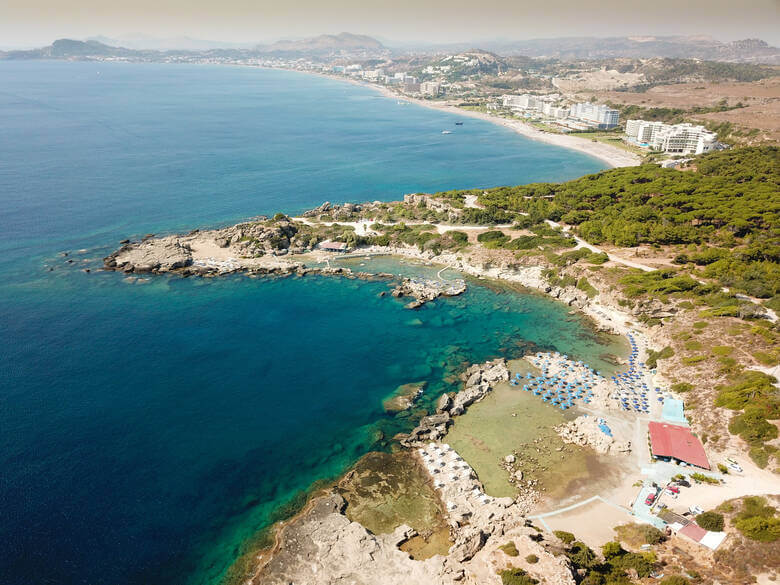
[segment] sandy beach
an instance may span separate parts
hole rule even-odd
[[[611,168],[634,166],[641,164],[641,158],[637,155],[630,152],[607,144],[573,136],[545,132],[520,120],[512,120],[480,112],[465,110],[447,102],[425,100],[396,93],[390,88],[359,80],[350,79],[334,75],[313,73],[335,80],[342,81],[369,88],[387,97],[415,104],[424,107],[467,117],[479,119],[502,126],[530,139],[581,152],[605,162]]]

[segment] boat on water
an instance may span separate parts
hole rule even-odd
[[[458,126],[462,126],[463,124],[463,122],[455,122],[455,125]]]
[[[443,133],[441,134],[452,134],[452,131],[447,130],[445,130],[441,132]]]

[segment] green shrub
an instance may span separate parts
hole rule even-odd
[[[713,355],[721,357],[725,357],[730,355],[733,351],[734,348],[729,346],[713,346],[712,351]]]
[[[700,341],[696,340],[692,340],[687,342],[684,344],[686,350],[693,351],[697,351],[702,349],[702,345]]]
[[[705,483],[714,485],[716,484],[720,484],[720,481],[717,479],[699,472],[696,472],[690,475],[691,479],[698,483]]]
[[[691,584],[690,580],[682,576],[678,575],[671,575],[664,578],[660,581],[660,585],[689,585]]]
[[[703,355],[696,356],[686,357],[682,359],[683,364],[688,365],[694,365],[702,362],[707,360],[709,356]]]
[[[696,516],[695,521],[700,527],[708,531],[719,532],[723,531],[724,525],[724,518],[722,514],[712,511],[708,511]]]
[[[493,249],[502,247],[511,239],[500,231],[488,231],[482,233],[477,236],[477,240],[489,249]]]
[[[633,569],[640,578],[648,577],[653,571],[657,557],[652,553],[637,553],[627,552],[618,544],[617,548],[609,546],[617,543],[608,543],[603,546],[605,560],[609,562],[614,567],[624,570]]]
[[[757,445],[770,440],[777,438],[778,434],[778,430],[776,426],[768,422],[765,415],[765,409],[760,406],[751,406],[746,407],[743,413],[735,416],[731,419],[728,429],[731,434],[739,435],[741,438],[752,445]]]
[[[514,542],[511,541],[499,547],[499,549],[509,556],[514,557],[518,557],[519,553]]]
[[[598,295],[598,290],[589,283],[586,278],[582,277],[577,283],[577,288],[585,292],[589,298],[593,298]]]
[[[770,458],[770,453],[766,445],[757,445],[751,447],[748,453],[750,458],[759,468],[764,469],[768,466]]]
[[[598,560],[596,553],[581,541],[574,541],[567,550],[565,554],[576,567],[581,568],[590,568],[597,564]]]
[[[457,243],[462,245],[468,243],[468,236],[465,232],[457,231],[450,231],[445,234]]]
[[[607,254],[602,252],[603,253],[592,253],[587,256],[584,260],[589,263],[598,265],[606,263],[609,259]]]
[[[717,465],[719,472],[720,472],[725,475],[729,473],[728,467],[722,463],[718,463]]]
[[[633,544],[638,543],[654,545],[661,543],[665,538],[665,534],[656,527],[649,524],[640,524],[630,523],[628,524],[616,526],[614,529],[618,536],[618,540]]]
[[[559,530],[554,531],[554,535],[565,544],[568,545],[575,541],[575,537],[572,533]]]
[[[768,366],[772,366],[777,365],[777,356],[761,351],[757,351],[752,354],[757,361],[763,365]]]
[[[750,539],[762,542],[773,542],[780,538],[780,518],[770,518],[756,516],[740,520],[737,520],[735,524],[738,530]]]
[[[657,367],[657,363],[659,359],[666,359],[670,358],[674,356],[674,350],[669,346],[665,346],[661,351],[648,350],[648,356],[646,360],[646,366],[651,369],[655,369]]]
[[[524,570],[517,568],[509,568],[511,569],[506,569],[499,572],[499,576],[501,577],[502,585],[536,585],[539,581],[529,576]]]
[[[780,402],[777,397],[776,389],[773,384],[777,382],[775,378],[762,372],[752,371],[747,371],[742,374],[737,382],[720,387],[718,396],[716,400],[716,405],[735,410],[740,410],[750,404],[764,408],[767,418],[771,419],[776,418],[780,415]]]
[[[615,557],[626,553],[619,542],[615,541],[611,541],[606,543],[602,547],[602,553],[606,561],[608,561]]]
[[[526,562],[530,564],[535,564],[539,561],[539,557],[537,555],[533,554],[529,554],[529,555],[525,557]]]
[[[689,391],[693,389],[693,385],[689,383],[685,382],[679,382],[681,383],[676,383],[671,386],[671,389],[675,392],[680,393],[684,393]]]

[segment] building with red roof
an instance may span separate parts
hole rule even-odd
[[[649,431],[652,455],[657,458],[678,460],[704,469],[710,470],[710,465],[701,442],[691,432],[689,428],[672,424],[656,422],[649,422]]]

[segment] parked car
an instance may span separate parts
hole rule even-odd
[[[689,507],[689,510],[692,514],[697,515],[701,514],[705,511],[702,508],[697,505],[692,505],[694,506]]]
[[[686,480],[682,479],[676,482],[677,485],[683,487],[691,487],[691,483]]]
[[[656,494],[654,493],[650,493],[646,498],[645,503],[646,505],[651,506],[654,502],[656,498]]]
[[[727,462],[727,467],[732,470],[740,473],[744,472],[740,465],[735,462],[731,461]]]
[[[670,493],[674,494],[678,494],[681,492],[680,491],[679,487],[673,485],[669,485],[667,489]]]

